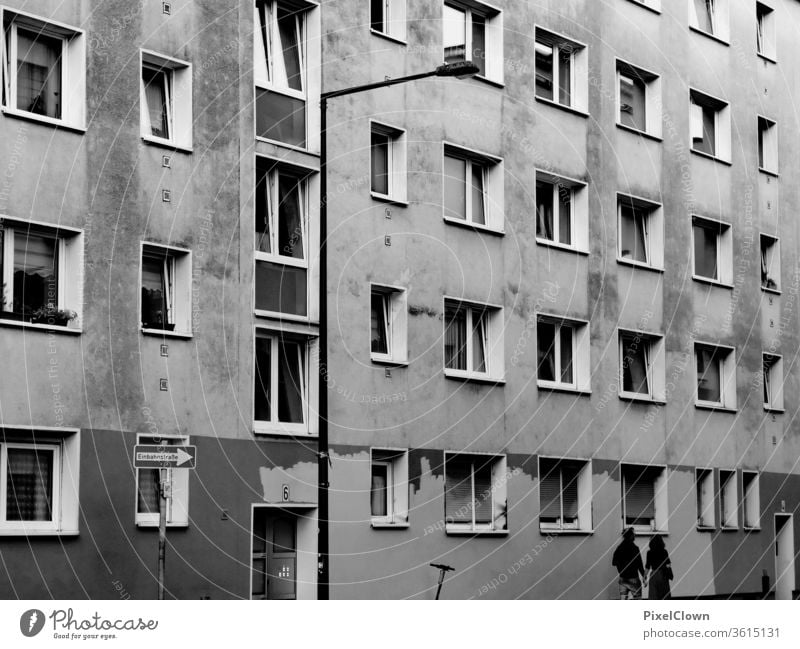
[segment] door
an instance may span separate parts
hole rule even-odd
[[[792,592],[795,588],[794,541],[794,534],[793,517],[789,514],[775,514],[775,566],[776,570],[775,593],[776,599],[788,600],[792,599]]]
[[[252,595],[253,599],[296,599],[297,535],[297,520],[295,516],[284,511],[261,507],[254,510],[253,519]]]

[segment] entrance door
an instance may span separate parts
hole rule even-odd
[[[297,521],[295,515],[279,510],[261,507],[254,510],[253,521],[253,532],[252,595],[253,599],[296,599],[297,535]]]
[[[793,517],[789,514],[775,514],[775,565],[776,571],[775,594],[776,599],[788,600],[792,599],[792,592],[795,588],[794,541]]]

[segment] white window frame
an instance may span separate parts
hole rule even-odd
[[[189,475],[192,469],[168,468],[168,473],[172,491],[172,497],[167,499],[167,512],[166,521],[168,527],[177,528],[184,528],[189,526]],[[152,513],[138,512],[139,478],[141,469],[136,469],[136,480],[134,498],[135,523],[137,527],[158,527],[160,516],[158,512]],[[154,436],[150,434],[137,434],[137,444],[151,444],[164,443],[170,446],[184,446],[190,444],[190,436],[168,435]]]
[[[371,314],[371,301],[373,293],[379,293],[384,301],[387,344],[388,353],[384,354],[373,352],[370,345],[370,355],[372,362],[393,365],[406,365],[408,361],[407,352],[407,325],[408,321],[407,290],[401,287],[382,284],[370,283],[370,316]]]
[[[487,153],[465,148],[446,141],[443,144],[442,167],[442,212],[444,220],[448,224],[465,226],[478,230],[487,231],[499,234],[504,233],[504,174],[503,159]],[[445,169],[445,156],[465,160],[465,193],[466,209],[465,219],[447,216],[446,206]],[[484,200],[485,224],[474,222],[472,212],[471,171],[473,163],[483,168],[483,192]]]
[[[508,533],[508,524],[507,513],[508,509],[507,492],[507,485],[509,478],[506,455],[500,454],[475,452],[445,451],[444,462],[445,497],[443,502],[445,514],[445,532],[449,535],[483,533],[504,535]],[[447,470],[448,458],[453,456],[470,456],[473,460],[471,471],[471,489],[473,503],[476,499],[475,486],[475,464],[476,458],[493,458],[491,472],[492,524],[476,524],[474,506],[472,510],[472,523],[459,523],[447,521],[446,499],[447,495]],[[500,525],[496,524],[499,519]]]
[[[543,312],[536,314],[536,332],[537,386],[541,389],[551,389],[573,391],[584,393],[591,393],[590,329],[588,321],[575,319]],[[540,321],[556,325],[556,336],[560,343],[561,325],[567,325],[573,328],[572,347],[573,382],[565,383],[558,380],[552,381],[539,379],[538,356],[538,341],[539,335],[538,330]],[[560,378],[560,354],[555,352],[555,376]]]
[[[775,9],[763,2],[756,2],[757,36],[757,54],[762,57],[772,62],[776,62],[777,56],[776,20],[775,13]]]
[[[733,284],[733,241],[731,224],[703,216],[692,215],[692,276],[695,281],[714,284],[730,288]],[[695,226],[717,230],[717,240],[716,251],[717,255],[716,264],[718,278],[712,278],[697,274],[697,261],[695,255],[696,246],[694,238],[695,234],[694,230]]]
[[[617,104],[616,108],[617,124],[622,128],[646,134],[658,139],[662,138],[662,91],[661,76],[617,58],[616,63],[616,82],[617,86],[616,99]],[[635,76],[644,83],[645,95],[644,100],[645,108],[645,126],[643,130],[623,123],[621,118],[622,106],[621,100],[622,76],[631,77]]]
[[[737,473],[735,469],[719,469],[719,490],[720,512],[720,525],[722,530],[739,530],[739,516],[738,512],[739,502],[738,494],[737,490],[738,486]]]
[[[753,470],[748,470],[742,469],[742,498],[743,528],[746,530],[760,530],[761,507],[760,504],[760,472]]]
[[[383,7],[383,12],[381,18],[381,28],[375,26],[377,22],[372,15],[371,9],[373,5],[370,3],[370,32],[383,37],[387,37],[400,43],[406,44],[406,6],[407,0],[380,0]]]
[[[2,112],[49,124],[62,126],[81,131],[86,131],[86,39],[84,30],[15,9],[0,7],[0,73],[3,79],[3,98]],[[62,40],[61,69],[61,118],[39,115],[18,109],[16,105],[17,65],[8,63],[17,61],[17,26],[38,31]],[[8,23],[8,34],[6,29]]]
[[[0,481],[3,496],[0,500],[0,529],[5,530],[17,527],[32,531],[55,531],[59,529],[60,507],[60,493],[61,449],[59,444],[35,443],[2,442],[0,446]],[[7,521],[7,513],[6,492],[8,476],[8,451],[11,449],[52,451],[53,455],[52,499],[50,504],[53,521]]]
[[[561,507],[562,515],[559,523],[542,522],[540,513],[539,529],[545,531],[555,533],[582,533],[586,534],[593,533],[592,508],[592,498],[593,494],[591,460],[580,458],[568,458],[549,456],[538,456],[538,467],[539,505],[541,513],[541,488],[543,471],[542,460],[554,462],[569,462],[583,465],[578,472],[577,488],[578,496],[578,511],[576,523],[567,525],[563,521],[563,472],[559,469]]]
[[[699,341],[695,341],[694,346],[695,392],[696,397],[695,406],[702,408],[719,409],[735,411],[737,407],[736,368],[735,347]],[[720,401],[716,402],[701,400],[699,396],[698,384],[700,378],[697,374],[697,357],[698,351],[703,348],[712,350],[717,358],[719,364],[720,388]]]
[[[689,145],[692,153],[731,164],[731,110],[728,102],[690,87],[689,92],[690,126]],[[715,127],[714,140],[714,154],[694,148],[694,135],[698,130],[703,136],[703,123],[702,112],[704,108],[714,110],[714,121]]]
[[[154,334],[171,337],[190,338],[193,332],[192,325],[192,252],[188,249],[169,246],[144,240],[141,244],[140,257],[139,287],[141,288],[144,257],[148,255],[158,256],[165,255],[164,261],[169,293],[166,298],[168,308],[167,323],[175,325],[173,331],[162,329],[145,327],[141,320],[142,309],[140,289],[138,299],[138,313],[141,331],[146,334]]]
[[[713,468],[703,467],[697,467],[695,471],[696,521],[696,528],[702,530],[715,530],[717,527],[715,494],[716,492],[714,484],[715,477]]]
[[[538,235],[538,225],[535,226],[537,244],[558,248],[570,251],[588,254],[589,248],[588,194],[586,182],[538,169],[535,172],[534,190],[538,182],[550,184],[553,193],[552,200],[554,206],[558,204],[561,190],[570,192],[571,236],[571,243],[567,245],[560,242],[559,223],[558,215],[554,214],[553,233],[553,241]],[[534,200],[534,218],[538,220],[538,200]]]
[[[762,276],[761,283],[762,291],[770,293],[781,294],[781,268],[780,239],[761,232],[759,237],[760,245],[761,273]],[[771,280],[775,286],[770,287],[766,283]]]
[[[384,194],[376,191],[372,185],[372,177],[370,178],[371,184],[371,195],[378,199],[407,205],[407,134],[405,130],[400,128],[376,121],[370,120],[370,137],[376,133],[387,138],[387,152],[388,170],[387,176],[388,193]],[[372,155],[372,147],[370,139],[370,158]],[[370,176],[372,176],[372,165],[370,160]]]
[[[633,525],[635,533],[643,535],[656,534],[664,534],[668,532],[668,468],[664,465],[642,464],[626,462],[620,464],[620,481],[622,488],[622,497],[621,501],[623,530],[632,526],[627,524],[626,498],[627,492],[627,481],[625,473],[625,467],[633,467],[638,471],[648,470],[659,473],[653,482],[654,494],[654,517],[651,522],[650,526]]]
[[[453,297],[445,296],[443,300],[443,365],[445,377],[459,379],[485,381],[493,383],[504,383],[504,325],[503,310],[502,306],[475,302]],[[466,346],[467,370],[450,368],[446,367],[446,335],[447,323],[446,312],[450,307],[466,310]],[[486,372],[479,372],[472,369],[473,361],[472,322],[474,310],[480,310],[486,312],[485,357]]]
[[[778,129],[775,121],[760,115],[758,117],[758,142],[759,164],[759,171],[772,175],[778,175],[779,168],[778,141]]]
[[[192,129],[193,125],[192,106],[192,67],[191,63],[147,50],[140,50],[140,66],[142,70],[147,67],[164,73],[167,88],[167,112],[169,128],[169,138],[163,138],[152,135],[144,81],[140,72],[140,95],[141,137],[143,141],[189,152],[192,150]]]
[[[647,401],[663,404],[666,400],[666,357],[664,337],[662,334],[626,329],[618,329],[619,375],[619,395],[621,399]],[[624,373],[623,340],[627,337],[638,338],[644,348],[646,366],[648,394],[643,394],[624,390]]]
[[[387,466],[387,516],[371,516],[371,527],[376,528],[404,528],[409,526],[408,505],[409,501],[408,496],[409,487],[408,472],[408,449],[401,449],[381,447],[371,447],[370,452],[370,476],[373,465],[378,464]],[[391,454],[391,459],[381,459],[381,456],[386,457]]]
[[[764,388],[767,398],[763,405],[765,411],[770,412],[784,412],[784,379],[783,360],[782,356],[777,354],[764,352],[762,355],[762,379],[765,383]]]
[[[617,193],[617,202],[618,231],[617,240],[617,263],[660,271],[664,271],[664,224],[663,205],[631,194]],[[643,262],[623,256],[622,243],[622,207],[627,202],[636,209],[644,211],[645,243],[645,249],[647,261]]]
[[[83,290],[83,231],[43,222],[24,221],[0,215],[2,226],[2,237],[0,237],[0,259],[2,263],[3,275],[0,279],[0,312],[4,310],[6,304],[13,305],[14,270],[14,244],[15,230],[26,230],[30,229],[58,239],[57,264],[57,296],[56,309],[73,311],[76,315],[66,326],[33,323],[20,320],[0,319],[1,324],[67,331],[80,331],[82,320]]]
[[[553,71],[554,98],[550,99],[539,95],[534,81],[534,91],[536,100],[556,106],[566,108],[584,114],[588,113],[588,87],[589,83],[588,64],[588,46],[562,34],[557,33],[536,24],[534,30],[535,35],[534,46],[541,45],[553,48]],[[570,93],[571,99],[570,103],[561,103],[557,90],[558,86],[560,53],[561,50],[568,51],[571,59],[570,74]],[[534,58],[534,76],[536,73]]]
[[[498,7],[476,0],[445,0],[442,4],[442,12],[446,5],[465,13],[465,55],[467,60],[471,60],[469,53],[473,52],[472,33],[472,20],[473,14],[478,14],[484,19],[485,31],[484,37],[485,43],[485,74],[476,74],[475,78],[488,80],[498,84],[504,84],[503,12]],[[442,46],[442,53],[444,61],[444,46]]]
[[[711,37],[717,40],[727,43],[730,37],[729,0],[710,0],[712,4],[712,29],[710,32],[705,30],[700,27],[696,9],[695,0],[688,0],[689,21],[689,25],[691,29],[697,32]]]

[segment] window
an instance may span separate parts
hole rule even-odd
[[[256,240],[255,305],[257,311],[282,314],[305,319],[309,316],[308,263],[308,176],[309,172],[278,164],[263,158],[257,158],[255,233]]]
[[[445,512],[446,532],[450,533],[455,532],[506,531],[507,489],[506,460],[504,456],[446,453],[445,458]]]
[[[780,292],[780,245],[778,239],[761,233],[760,238],[761,274],[761,286],[764,290]]]
[[[141,54],[141,90],[140,94],[142,139],[188,149],[192,147],[192,97],[191,64],[144,51]]]
[[[406,202],[406,136],[405,131],[372,122],[371,129],[371,187],[372,195],[379,198],[402,202]]]
[[[662,336],[631,331],[620,331],[619,336],[620,371],[620,398],[644,399],[662,402],[666,399],[665,378],[666,366],[664,346],[664,341]]]
[[[694,278],[706,280],[729,286],[733,284],[732,244],[732,237],[731,228],[728,224],[694,215],[693,220],[694,260]]]
[[[742,477],[743,491],[742,489],[743,500],[742,507],[744,519],[744,525],[745,529],[760,529],[760,504],[759,473],[755,471],[742,470]]]
[[[719,470],[720,484],[721,524],[723,529],[738,529],[738,500],[736,474],[736,470]]]
[[[371,453],[371,472],[370,495],[371,519],[373,526],[406,525],[408,521],[408,451],[377,449],[372,448]]]
[[[165,470],[157,469],[137,469],[136,484],[137,499],[136,514],[136,525],[141,526],[158,526],[160,513],[160,492],[162,488],[162,477],[166,478],[168,485],[165,492],[170,495],[166,500],[166,520],[168,526],[183,527],[188,525],[189,474],[191,469],[170,468]],[[166,446],[183,446],[189,443],[189,437],[149,437],[139,435],[137,439],[137,444],[152,444]]]
[[[758,142],[759,170],[767,172],[777,174],[778,170],[778,152],[777,127],[775,122],[766,118],[758,116]]]
[[[689,0],[689,25],[694,29],[712,36],[718,39],[727,41],[729,34],[729,11],[728,0]]]
[[[77,432],[67,432],[0,429],[0,522],[0,535],[52,534],[65,533],[78,534],[78,477],[79,445]]]
[[[537,383],[539,387],[586,391],[590,391],[590,347],[588,323],[574,320],[561,319],[553,316],[539,315],[537,319],[537,352],[538,356]]]
[[[444,341],[445,375],[454,377],[502,380],[504,372],[503,366],[502,315],[501,309],[484,305],[472,304],[446,299],[444,321]]]
[[[406,35],[406,0],[370,0],[370,21],[372,31],[385,35],[400,41],[405,41]]]
[[[714,474],[713,469],[696,469],[696,487],[697,509],[697,527],[703,529],[715,529],[716,525],[714,492]]]
[[[472,61],[479,69],[478,75],[499,83],[503,81],[502,14],[497,10],[476,2],[453,3],[444,3],[443,12],[443,27],[444,59],[446,63],[468,60]]]
[[[313,4],[292,0],[257,0],[255,4],[255,60],[254,71],[256,90],[256,136],[307,149],[308,114],[309,73],[314,73],[313,86],[318,90],[316,76],[319,72],[318,53],[314,48],[309,48],[308,43],[319,44],[317,19],[318,9]]]
[[[541,530],[579,531],[591,532],[591,500],[592,492],[590,463],[586,461],[563,459],[539,458],[540,481],[539,486],[540,512],[539,517]]]
[[[660,77],[652,73],[618,60],[617,65],[618,100],[618,124],[658,137],[662,135],[661,100],[661,84]]]
[[[503,178],[502,161],[496,158],[454,147],[446,144],[444,148],[444,218],[454,222],[461,222],[474,226],[499,231],[503,230]]]
[[[774,354],[762,353],[763,377],[763,387],[764,409],[770,411],[783,411],[784,407],[783,392],[783,368],[782,357]]]
[[[588,110],[588,68],[586,47],[574,41],[537,27],[535,33],[535,55],[536,97],[541,99],[584,112]]]
[[[536,235],[538,243],[561,246],[580,251],[588,252],[588,194],[584,183],[540,171],[536,171]]]
[[[733,348],[715,346],[696,342],[695,347],[697,378],[697,405],[732,409],[736,409],[736,375],[735,354]]]
[[[141,325],[144,330],[165,331],[187,335],[192,333],[191,316],[191,253],[188,251],[150,244],[143,244],[142,251],[141,286]]]
[[[643,465],[623,464],[621,468],[622,480],[623,527],[633,527],[638,532],[667,532],[667,504],[666,471],[665,467]]]
[[[725,102],[694,90],[690,90],[690,126],[692,142],[692,151],[705,154],[726,162],[730,162],[731,156],[731,139],[730,110],[729,105]]]
[[[25,222],[16,222],[5,219],[0,230],[0,293],[2,308],[1,318],[6,321],[18,321],[51,326],[80,326],[80,311],[82,303],[82,282],[83,244],[81,232]]]
[[[756,5],[757,29],[757,50],[758,54],[769,59],[774,61],[776,58],[776,48],[775,15],[773,9],[763,3],[757,2]]]
[[[664,258],[664,234],[663,211],[660,205],[641,199],[629,196],[618,195],[618,215],[619,219],[618,232],[618,261],[629,264],[663,270]]]
[[[28,116],[43,121],[83,129],[85,122],[85,74],[86,68],[85,37],[83,32],[59,23],[50,22],[22,13],[3,8],[0,12],[3,26],[1,47],[2,53],[2,101],[4,111]]]
[[[308,386],[310,375],[308,366],[310,342],[306,339],[279,333],[267,333],[260,331],[256,334],[255,347],[255,382],[254,415],[256,432],[269,432],[310,434],[311,430],[309,423],[309,393]]]
[[[374,362],[393,363],[401,364],[407,362],[407,292],[401,288],[372,285],[370,293],[370,346],[371,358]]]

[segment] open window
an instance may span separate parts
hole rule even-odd
[[[192,91],[191,64],[147,51],[141,51],[141,78],[140,95],[141,117],[141,137],[146,141],[184,149],[192,149]]]
[[[370,157],[371,161],[371,192],[374,197],[404,203],[407,197],[406,182],[406,131],[397,128],[373,122],[371,128]]]
[[[699,216],[692,216],[693,230],[693,246],[694,278],[727,286],[731,286],[733,282],[733,258],[732,230],[729,224]]]
[[[450,299],[445,299],[444,314],[444,370],[446,376],[456,378],[494,380],[502,380],[504,376],[503,349],[503,331],[502,308]]]
[[[443,165],[444,219],[454,223],[463,223],[473,226],[501,232],[504,226],[504,210],[503,165],[500,159],[465,149],[445,144]]]
[[[372,448],[371,453],[370,472],[371,476],[370,495],[371,523],[373,527],[408,526],[408,450],[384,449]]]
[[[370,293],[370,351],[372,361],[378,363],[403,364],[407,362],[407,293],[405,289],[395,287],[372,285]]]
[[[405,41],[406,37],[406,0],[370,0],[370,20],[371,30],[376,33],[392,38],[399,41]]]
[[[663,336],[636,331],[621,331],[619,332],[620,376],[620,387],[619,394],[621,398],[644,400],[663,402],[666,398],[665,378],[666,370],[666,363]]]
[[[547,245],[554,245],[588,253],[588,193],[584,183],[542,171],[536,171],[536,242]]]
[[[507,530],[507,481],[505,456],[461,453],[445,453],[445,521],[447,533],[501,532]]]
[[[136,469],[136,492],[137,496],[136,517],[136,525],[142,527],[153,527],[159,525],[160,509],[160,495],[162,488],[162,469]],[[166,492],[169,496],[166,500],[166,519],[168,527],[188,527],[189,474],[192,469],[170,468],[165,470],[167,483]],[[183,446],[189,444],[189,437],[184,436],[166,437],[153,437],[138,435],[137,444],[152,444],[170,446]]]
[[[728,103],[695,90],[690,90],[690,117],[691,145],[693,151],[727,162],[731,161],[731,135],[730,108]]]
[[[737,406],[736,381],[736,371],[735,352],[733,348],[702,343],[695,343],[696,373],[697,388],[696,405],[706,407],[734,410]]]
[[[739,525],[737,483],[735,470],[721,470],[719,472],[720,490],[721,525],[723,529],[738,529]]]
[[[590,346],[588,322],[561,318],[551,315],[537,315],[537,385],[541,388],[552,388],[587,392],[591,390]]]
[[[667,532],[668,509],[667,500],[667,471],[665,467],[661,466],[630,464],[621,464],[622,490],[623,527],[633,527],[636,532],[640,533]]]
[[[714,479],[714,469],[698,468],[695,472],[696,498],[697,506],[697,527],[700,529],[716,529],[716,517]]]
[[[645,70],[622,61],[617,60],[618,107],[618,124],[634,130],[646,133],[655,137],[661,137],[662,133],[661,98],[661,81],[659,76]]]
[[[778,147],[777,126],[775,122],[764,117],[758,116],[758,142],[759,170],[773,174],[777,174],[779,166],[778,161]]]
[[[469,60],[478,67],[478,75],[499,83],[503,83],[503,40],[502,13],[494,8],[473,0],[448,0],[443,7],[443,27],[444,61],[448,63]]]
[[[780,242],[777,238],[761,233],[760,238],[761,278],[761,286],[763,290],[773,292],[780,292],[781,288],[781,284],[780,277],[781,273],[780,262]]]
[[[689,25],[693,29],[714,37],[720,40],[727,41],[729,37],[729,0],[688,0],[689,6]]]
[[[784,409],[784,388],[783,361],[781,356],[769,353],[762,353],[763,377],[763,387],[764,409],[768,411],[782,412]]]
[[[584,112],[588,111],[588,58],[586,46],[558,34],[536,27],[535,34],[535,56],[536,98]]]
[[[83,31],[58,23],[6,8],[0,8],[2,19],[2,37],[0,41],[0,49],[2,53],[2,101],[3,111],[54,124],[83,129],[85,125],[85,91],[86,65],[85,36]]]
[[[618,261],[628,264],[662,270],[664,265],[664,233],[663,210],[660,205],[643,199],[624,195],[618,195]]]
[[[191,283],[192,279],[190,251],[148,243],[142,245],[141,272],[141,326],[144,331],[161,333],[168,332],[185,335],[192,334]]]
[[[591,480],[591,466],[589,461],[539,457],[539,498],[540,502],[539,525],[541,530],[587,532],[592,531],[591,508],[592,489]]]
[[[761,2],[756,2],[756,8],[757,30],[757,53],[762,56],[770,60],[775,61],[776,57],[776,40],[775,13],[773,8]]]
[[[755,471],[742,470],[742,501],[743,520],[744,528],[752,530],[760,529],[760,500],[759,473]]]

